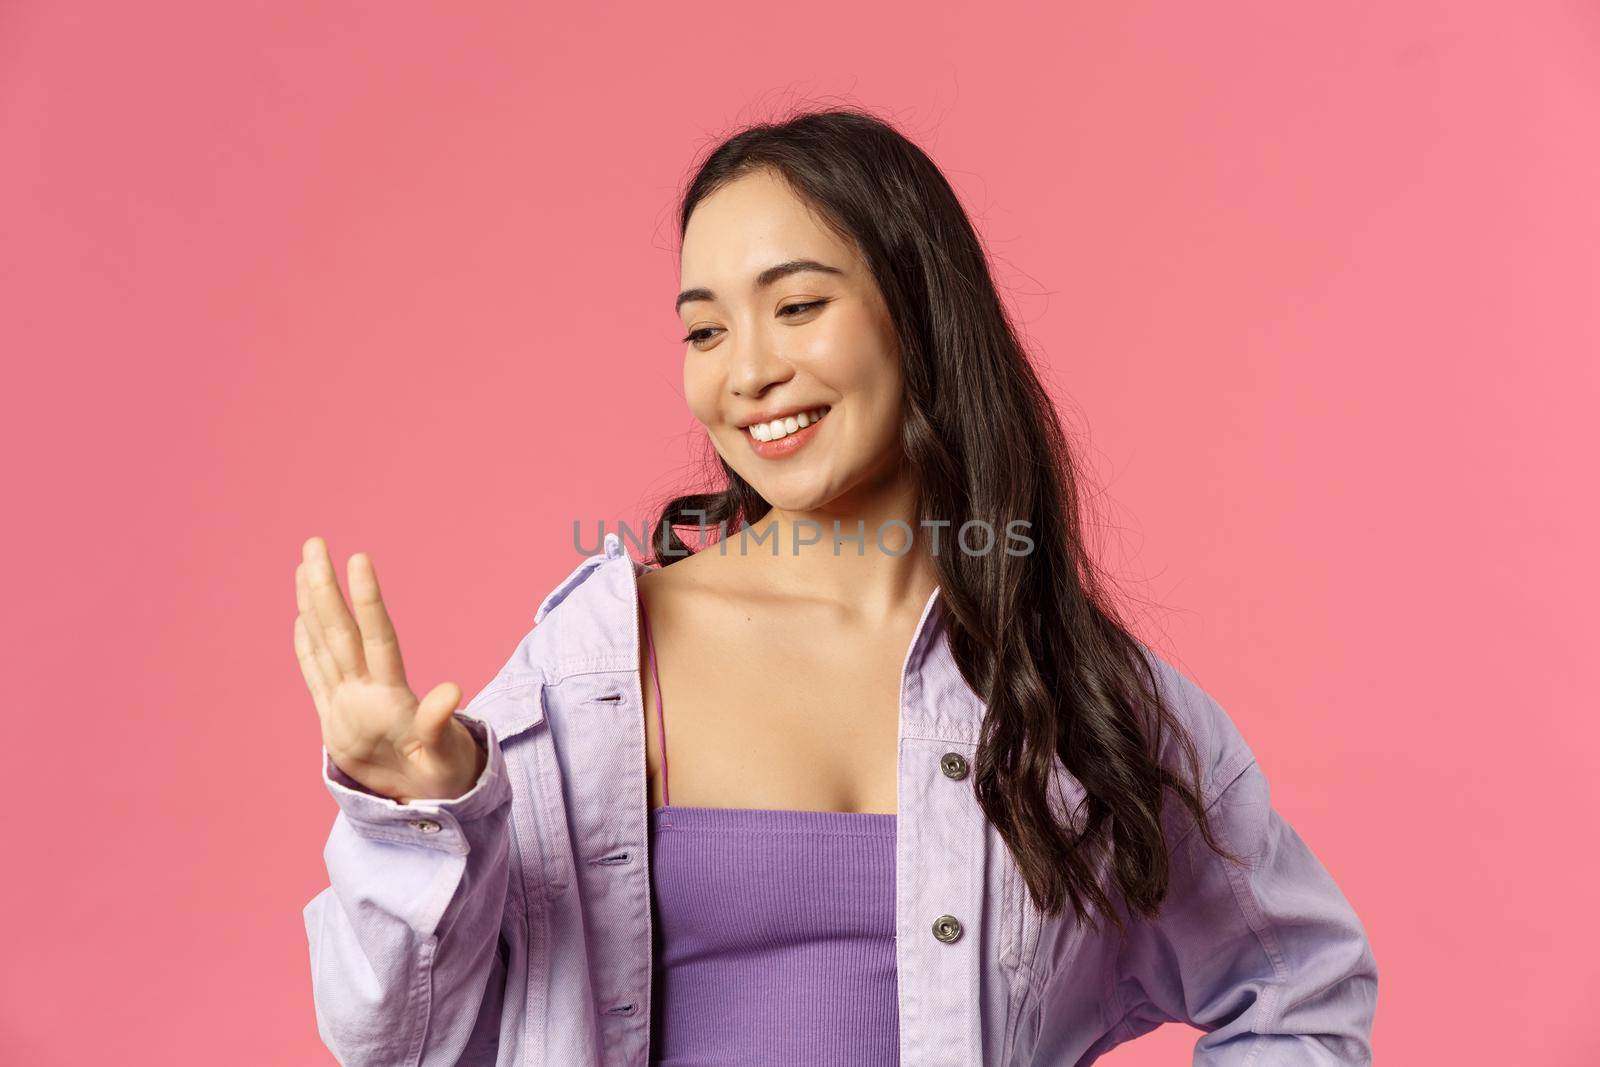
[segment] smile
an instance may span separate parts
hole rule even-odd
[[[819,422],[831,408],[825,405],[819,408],[766,422],[755,423],[744,429],[757,441],[770,442],[779,440],[789,435],[794,434],[814,423]]]
[[[817,408],[762,422],[752,424],[744,428],[745,438],[756,455],[767,460],[782,460],[794,455],[807,445],[821,430],[820,424],[831,409],[827,404]]]

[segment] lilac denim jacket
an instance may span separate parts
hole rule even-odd
[[[343,1065],[646,1066],[649,1046],[652,949],[645,758],[635,581],[645,571],[612,534],[539,605],[534,626],[498,675],[456,715],[487,746],[488,765],[472,790],[456,800],[398,803],[363,790],[322,752],[323,781],[339,806],[324,853],[330,884],[304,907],[319,1033]],[[940,770],[947,752],[973,758],[984,704],[961,677],[948,648],[937,591],[930,596],[903,665],[899,738],[896,894],[900,1061],[903,1067],[1074,1067],[1169,1020],[1199,1028],[1193,1063],[1206,1067],[1368,1064],[1377,990],[1376,962],[1358,915],[1310,848],[1271,807],[1267,780],[1224,710],[1196,685],[1146,648],[1165,691],[1200,747],[1205,798],[1222,842],[1251,861],[1243,870],[1214,855],[1171,800],[1166,816],[1174,830],[1171,894],[1159,917],[1136,924],[1124,941],[1110,925],[1090,934],[1067,917],[1041,918],[1008,852],[975,801],[969,776],[951,777]],[[1070,811],[1084,790],[1058,761],[1058,783]]]

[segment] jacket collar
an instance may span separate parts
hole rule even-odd
[[[502,740],[543,721],[545,713],[542,689],[577,674],[638,671],[639,660],[638,577],[656,568],[628,556],[616,533],[606,533],[601,551],[585,558],[543,598],[534,615],[535,624],[505,668],[472,703],[484,706],[473,711],[489,720]],[[937,586],[926,600],[918,625],[902,666],[902,699],[924,695],[918,674],[927,660],[938,657],[942,647],[941,604]]]
[[[601,551],[586,558],[544,598],[535,614],[535,624],[501,675],[472,702],[503,740],[545,720],[544,689],[574,675],[601,673],[638,674],[640,661],[638,577],[654,568],[627,555],[616,533],[607,533]],[[928,598],[902,665],[900,735],[977,746],[985,705],[962,677],[949,644],[939,586]],[[1082,818],[1079,806],[1086,795],[1083,785],[1058,762],[1058,778],[1066,811]]]

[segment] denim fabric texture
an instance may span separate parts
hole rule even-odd
[[[321,775],[338,806],[324,852],[330,884],[304,907],[318,1032],[342,1065],[649,1067],[652,928],[648,859],[649,821],[636,582],[645,569],[612,534],[540,603],[533,627],[495,678],[457,713],[489,753],[480,781],[460,799],[397,802],[365,791],[321,753]],[[900,1063],[905,1067],[1075,1067],[1168,1021],[1197,1027],[1196,1067],[1369,1064],[1377,993],[1376,960],[1357,914],[1317,855],[1271,805],[1267,778],[1222,706],[1169,664],[1145,648],[1165,695],[1195,739],[1203,761],[1202,793],[1220,841],[1249,860],[1241,869],[1208,849],[1175,799],[1166,808],[1173,859],[1169,897],[1159,916],[1135,923],[1125,938],[1109,922],[1092,932],[1066,915],[1045,919],[1033,905],[1013,861],[976,802],[969,775],[953,777],[940,768],[947,753],[973,760],[984,706],[954,665],[934,590],[902,667],[895,894]],[[1076,813],[1083,786],[1057,761],[1062,811]]]

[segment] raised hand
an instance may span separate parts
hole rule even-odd
[[[314,535],[303,544],[303,558],[295,572],[297,615],[294,634],[295,652],[320,719],[323,743],[336,766],[367,789],[403,803],[413,799],[455,799],[470,790],[482,772],[487,755],[472,734],[454,716],[463,692],[453,683],[440,683],[419,701],[407,683],[396,634],[381,597],[372,561],[359,551],[349,558],[347,572],[354,615],[346,605],[324,540]]]

